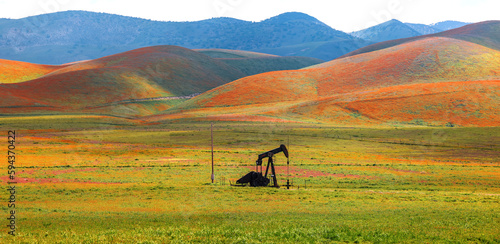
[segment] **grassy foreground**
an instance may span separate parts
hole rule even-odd
[[[17,237],[7,235],[8,203],[1,204],[1,213],[5,216],[0,238],[7,243],[301,243],[500,243],[500,128],[446,128],[412,127],[351,128],[306,124],[290,124],[218,122],[214,126],[216,183],[210,183],[210,124],[205,122],[173,122],[169,124],[143,125],[129,120],[107,117],[44,116],[38,117],[0,118],[0,126],[7,139],[7,131],[15,129],[18,134],[16,145],[17,157]],[[228,185],[251,170],[258,154],[288,143],[290,152],[290,177],[295,186],[291,189],[233,187]],[[280,184],[287,178],[286,158],[282,154],[275,156]],[[7,185],[7,162],[5,158],[5,172],[0,177],[3,186]],[[7,150],[7,144],[1,148]]]

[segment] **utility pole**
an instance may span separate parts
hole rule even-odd
[[[212,167],[211,182],[214,183],[215,176],[214,175],[214,160],[213,143],[213,121],[211,124],[211,157]]]

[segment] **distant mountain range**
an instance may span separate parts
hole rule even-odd
[[[377,43],[377,42],[381,42],[398,39],[438,33],[444,31],[461,27],[466,25],[470,23],[468,23],[453,21],[449,21],[441,22],[431,25],[404,23],[400,21],[394,19],[375,26],[362,30],[350,33],[354,36],[364,40]]]
[[[252,22],[228,18],[216,18],[193,22],[162,22],[102,13],[79,11],[69,11],[42,15],[15,20],[0,20],[0,58],[34,63],[53,64],[59,64],[82,60],[93,59],[143,47],[158,45],[174,45],[192,49],[216,48],[237,50],[258,51],[264,50],[268,53],[277,55],[318,57],[327,60],[332,59],[371,43],[361,40],[343,32],[336,30],[308,15],[300,13],[287,13],[259,22]],[[342,43],[341,49],[333,48],[325,54],[321,51],[313,50],[328,48],[328,42],[337,42]],[[301,55],[306,53],[311,55]]]
[[[331,60],[363,47],[383,40],[403,38],[442,30],[464,24],[459,22],[445,22],[430,26],[425,30],[412,24],[404,24],[395,20],[358,32],[354,36],[335,29],[306,14],[294,12],[282,14],[260,22],[252,22],[229,18],[217,18],[192,22],[163,22],[103,13],[80,11],[67,11],[17,19],[0,19],[0,59],[15,60],[43,64],[61,64],[98,58],[148,46],[163,45],[174,45],[192,49],[227,49],[253,51],[285,56],[301,56],[317,58],[327,61]]]
[[[441,31],[445,31],[462,27],[471,23],[466,22],[452,21],[442,21],[444,22],[440,22],[430,25],[430,27],[434,28]]]

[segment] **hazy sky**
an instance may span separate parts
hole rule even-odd
[[[328,0],[197,0],[44,0],[0,0],[0,18],[19,18],[46,13],[69,10],[82,10],[111,13],[155,20],[174,21],[192,21],[224,16],[253,21],[260,21],[285,12],[296,11],[306,13],[314,17],[336,29],[348,32],[363,29],[394,18],[405,22],[429,24],[447,20],[455,20],[467,22],[477,22],[487,20],[500,20],[500,0]]]

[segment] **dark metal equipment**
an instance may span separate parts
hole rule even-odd
[[[254,187],[261,186],[268,186],[271,180],[267,177],[269,172],[269,168],[271,168],[271,175],[273,182],[273,187],[279,187],[276,176],[276,172],[273,161],[273,156],[278,153],[283,152],[287,159],[289,158],[289,154],[286,146],[282,144],[280,147],[261,154],[258,157],[256,164],[256,171],[252,171],[247,174],[238,180],[237,179],[236,183],[241,184],[249,184]],[[268,157],[268,162],[264,176],[262,173],[262,160]],[[287,187],[289,187],[289,183],[287,183]],[[260,167],[260,173],[259,170],[259,165]]]

